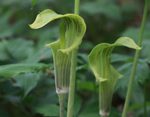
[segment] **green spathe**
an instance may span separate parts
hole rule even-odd
[[[89,55],[89,63],[92,70],[96,78],[96,80],[99,85],[99,95],[100,101],[99,99],[100,105],[99,104],[100,111],[100,115],[104,116],[108,116],[110,110],[111,102],[115,86],[115,85],[117,81],[121,76],[121,75],[110,63],[110,57],[112,52],[115,47],[119,46],[123,46],[134,49],[140,49],[140,47],[136,45],[134,41],[130,38],[126,37],[122,37],[118,39],[117,39],[115,43],[111,44],[105,43],[99,44],[94,48],[93,49]]]
[[[61,19],[60,30],[59,39],[56,41],[46,45],[52,49],[54,64],[56,84],[56,89],[57,93],[67,93],[68,91],[70,74],[70,70],[72,54],[73,51],[78,48],[81,42],[86,30],[86,26],[84,21],[79,15],[73,14],[66,14],[64,15],[58,14],[55,12],[49,9],[47,9],[38,14],[34,22],[30,26],[31,28],[36,29],[40,28],[44,26],[50,22],[55,21],[53,20]]]

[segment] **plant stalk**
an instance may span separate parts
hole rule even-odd
[[[135,56],[134,57],[133,66],[132,68],[130,77],[128,87],[126,98],[124,107],[122,115],[122,117],[126,117],[127,112],[129,104],[130,99],[131,97],[133,85],[131,84],[133,84],[136,73],[137,65],[138,65],[138,61],[140,54],[140,50],[136,50]],[[145,0],[144,11],[143,18],[142,16],[142,21],[139,34],[138,39],[138,45],[141,46],[142,46],[143,38],[144,30],[145,26],[148,13],[148,0]]]
[[[75,90],[76,75],[76,69],[77,61],[77,57],[78,49],[74,50],[72,53],[71,65],[70,80],[69,91],[68,102],[67,113],[67,117],[73,117],[74,113],[73,111],[74,109],[74,104]],[[80,0],[75,0],[74,12],[75,14],[79,14],[79,8]]]
[[[101,85],[107,85],[105,84],[101,84],[103,83],[99,84],[99,113],[100,117],[108,117],[109,115],[110,108],[111,102],[111,100],[109,100],[113,97],[111,97],[111,93],[107,87]]]
[[[65,102],[65,95],[67,94],[62,93],[60,94],[58,94],[59,100],[59,104],[60,108],[59,106],[60,110],[60,117],[64,117],[65,108],[64,110],[65,106],[64,108]]]
[[[72,53],[72,58],[71,71],[70,78],[69,93],[68,102],[67,113],[67,117],[73,117],[74,111],[73,113],[74,107],[74,102],[75,92],[75,88],[76,74],[76,70],[77,56],[77,50],[73,52]]]
[[[75,0],[74,12],[75,14],[79,14],[79,12],[80,0]]]

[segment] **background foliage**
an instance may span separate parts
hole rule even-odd
[[[59,13],[72,13],[74,1],[72,0],[27,0],[23,1],[17,0],[1,0],[0,9],[0,71],[4,73],[4,74],[0,76],[0,117],[58,117],[59,114],[58,109],[58,98],[55,91],[52,57],[50,49],[45,47],[45,44],[54,41],[58,36],[58,22],[49,25],[44,28],[37,30],[31,30],[28,25],[32,22],[37,14],[41,11],[47,8],[53,9]],[[78,56],[78,61],[76,89],[75,115],[79,117],[98,117],[98,91],[94,76],[92,74],[87,63],[87,56],[93,47],[97,44],[103,42],[113,43],[119,36],[127,36],[132,37],[136,42],[137,40],[142,15],[143,5],[143,0],[81,0],[80,11],[86,22],[88,28],[82,44],[80,48],[80,52]],[[150,32],[149,34],[150,26],[150,21],[148,18],[145,30],[143,47],[137,70],[136,79],[134,83],[134,89],[129,110],[129,117],[143,117],[144,108],[146,108],[149,116],[150,116],[150,58]],[[126,93],[128,81],[133,59],[134,51],[126,48],[120,48],[115,50],[111,60],[115,67],[124,75],[122,79],[119,80],[113,100],[111,117],[120,117],[122,110]],[[8,73],[3,65],[8,65],[10,64],[20,65],[20,69],[15,69],[15,65],[11,67],[12,72]],[[22,68],[25,72],[20,71]],[[11,76],[12,73],[16,75]]]

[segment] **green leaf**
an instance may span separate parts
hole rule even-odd
[[[1,41],[0,44],[0,61],[8,61],[9,60],[9,56],[6,52],[5,47],[5,45],[3,41]]]
[[[10,25],[9,20],[13,12],[12,10],[10,11],[8,11],[2,14],[1,12],[0,16],[1,14],[0,21],[0,27],[1,25],[0,32],[0,38],[4,38],[9,37],[13,35],[12,25]]]
[[[52,55],[51,54],[49,49],[47,48],[42,48],[44,47],[38,49],[37,47],[33,52],[34,53],[30,53],[30,56],[23,62],[28,63],[37,63],[41,61],[41,60],[45,60],[50,59]]]
[[[23,61],[28,58],[31,53],[34,54],[32,53],[33,51],[33,42],[28,40],[26,40],[22,38],[18,38],[16,39],[6,40],[2,40],[0,43],[0,60],[5,61]]]
[[[59,116],[59,107],[53,104],[49,105],[44,105],[36,108],[36,112],[48,117],[55,116]]]
[[[147,84],[144,84],[149,82],[150,70],[149,66],[148,65],[147,61],[139,59],[137,68],[135,78],[135,82],[133,84],[133,88],[134,86],[131,100],[134,103],[143,103],[143,90],[140,89],[145,88],[142,86]],[[126,96],[124,92],[128,91],[127,90],[129,78],[132,66],[132,62],[134,61],[129,61],[124,64],[119,66],[118,69],[118,70],[120,73],[124,73],[124,74],[123,78],[118,81],[117,86],[117,92],[121,97],[125,98],[125,96]]]
[[[26,73],[24,74],[19,75],[15,78],[16,84],[15,82],[15,86],[22,88],[24,92],[24,97],[28,95],[32,89],[33,89],[37,86],[39,79],[40,81],[40,77],[39,73]]]
[[[121,9],[115,4],[114,3],[114,2],[103,0],[99,1],[93,1],[89,2],[89,1],[85,3],[81,6],[81,11],[83,11],[91,15],[99,14],[103,14],[107,17],[115,20],[120,20],[122,17],[121,13]]]
[[[119,46],[123,46],[134,49],[140,49],[131,38],[126,37],[122,37],[118,39],[117,39],[115,43],[111,44],[105,43],[99,44],[95,47],[93,49],[89,55],[89,63],[92,70],[96,78],[96,80],[100,86],[100,113],[109,113],[109,111],[111,103],[112,97],[117,79],[121,77],[121,76],[117,70],[110,64],[110,57],[112,52],[115,47]]]
[[[143,42],[143,46],[141,47],[143,47],[141,53],[142,58],[145,58],[148,62],[149,64],[150,62],[150,55],[149,48],[150,42],[149,38]]]
[[[36,64],[14,64],[4,65],[0,66],[0,76],[3,77],[9,78],[14,77],[22,73],[33,72],[34,72],[46,69],[48,68],[48,65],[38,63]]]
[[[22,38],[17,38],[19,39],[15,39],[7,41],[4,42],[6,54],[7,52],[9,56],[10,54],[10,58],[18,61],[22,61],[28,58],[30,54],[31,52],[32,54],[33,48],[33,42],[31,41],[26,40]]]
[[[66,15],[59,14],[49,9],[47,9],[38,14],[34,22],[30,26],[31,28],[36,29],[40,28],[51,22],[55,20],[62,19],[61,22],[59,34],[60,36],[58,40],[46,45],[52,49],[54,65],[56,81],[56,89],[57,93],[60,91],[68,91],[69,80],[70,74],[70,68],[71,64],[72,52],[78,48],[82,41],[82,39],[86,30],[86,26],[84,21],[79,15],[71,14],[64,14]]]

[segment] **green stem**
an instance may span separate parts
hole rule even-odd
[[[73,52],[72,55],[72,60],[71,71],[70,78],[69,93],[68,102],[67,113],[67,117],[73,117],[74,104],[75,90],[75,84],[76,74],[76,70],[77,56],[77,50]]]
[[[79,14],[79,10],[80,0],[75,0],[74,12],[75,14]]]
[[[127,112],[129,104],[129,101],[131,97],[132,89],[132,85],[136,74],[136,70],[138,62],[138,59],[140,55],[140,50],[136,50],[136,52],[134,58],[133,67],[132,68],[129,82],[128,87],[126,98],[124,107],[122,115],[122,117],[126,117]],[[141,25],[140,32],[139,31],[138,45],[141,46],[143,41],[143,35],[146,21],[148,12],[148,0],[145,0],[144,12]]]
[[[107,93],[110,93],[109,90],[110,89],[106,86],[104,86],[108,84],[101,84],[103,83],[99,84],[99,113],[100,117],[108,117],[109,115],[110,108],[111,102],[111,94],[110,95]]]
[[[67,113],[67,117],[73,117],[74,113],[73,115],[74,111],[73,113],[74,108],[74,104],[75,90],[76,75],[76,68],[77,60],[77,56],[78,50],[74,50],[72,53],[71,65],[70,80],[69,91],[68,102]],[[79,14],[79,8],[80,0],[75,0],[74,12],[75,14]]]
[[[64,108],[65,100],[65,95],[67,94],[60,93],[62,94],[58,94],[60,107],[60,117],[64,117],[64,110],[65,106]]]

